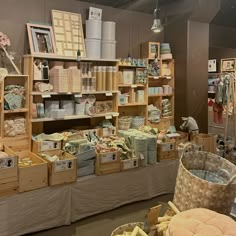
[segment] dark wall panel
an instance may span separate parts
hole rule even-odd
[[[132,56],[136,57],[140,57],[140,43],[146,41],[163,41],[163,34],[155,35],[150,29],[153,22],[153,18],[152,15],[113,8],[74,0],[34,0],[9,0],[4,2],[4,7],[0,7],[0,19],[1,31],[8,35],[12,43],[11,50],[21,54],[26,53],[26,48],[28,47],[26,29],[25,24],[30,21],[37,22],[51,23],[51,9],[55,9],[60,10],[78,13],[82,14],[83,23],[85,23],[86,15],[86,10],[91,6],[99,7],[103,9],[103,20],[116,21],[117,57],[126,57],[129,51],[132,51]]]

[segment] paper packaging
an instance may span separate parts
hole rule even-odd
[[[51,100],[45,100],[45,113],[46,117],[50,117],[49,118],[51,117],[51,112],[52,110],[56,110],[59,109],[59,100],[53,100],[55,101]]]
[[[63,119],[66,115],[66,110],[64,109],[53,109],[52,111],[51,109],[50,116],[51,118],[58,119]]]
[[[65,109],[66,116],[69,116],[74,115],[75,105],[75,101],[71,100],[61,100],[61,108],[64,109]]]
[[[133,84],[134,82],[134,71],[132,70],[124,69],[123,72],[123,76],[124,84]]]

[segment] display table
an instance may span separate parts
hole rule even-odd
[[[171,161],[164,161],[158,164],[152,165],[145,167],[109,175],[103,176],[90,176],[79,178],[76,183],[63,186],[49,187],[8,197],[0,198],[0,236],[11,235],[18,235],[38,231],[63,225],[67,225],[79,219],[115,208],[122,205],[133,202],[148,199],[163,194],[174,193],[174,188],[178,165],[178,159]]]

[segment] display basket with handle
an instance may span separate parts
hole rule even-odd
[[[200,151],[185,152],[184,151],[180,160],[173,201],[176,206],[182,211],[194,208],[206,208],[225,214],[229,214],[236,195],[236,166],[225,159],[212,153]]]

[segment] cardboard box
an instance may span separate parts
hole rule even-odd
[[[48,170],[47,161],[46,161],[35,154],[31,152],[29,152],[24,158],[20,158],[19,161],[19,165],[18,169],[19,173],[19,192],[23,192],[41,188],[48,186]],[[29,159],[32,163],[33,164],[27,165],[23,165],[24,161],[21,165],[21,161],[25,158]]]

